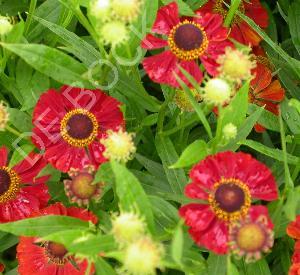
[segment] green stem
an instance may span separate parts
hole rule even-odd
[[[36,8],[37,2],[37,0],[31,0],[30,3],[28,14],[27,20],[26,21],[24,30],[24,34],[28,34],[27,33],[29,30],[30,25],[32,21],[32,16]]]
[[[22,137],[22,133],[7,125],[6,125],[5,129],[15,135],[19,137]]]
[[[231,0],[231,4],[228,12],[224,22],[224,26],[229,27],[234,17],[236,12],[238,9],[241,2],[241,0]],[[226,2],[225,5],[227,5]]]
[[[291,179],[291,177],[288,164],[287,155],[286,139],[285,134],[283,122],[282,117],[281,109],[280,108],[279,115],[279,120],[280,128],[281,140],[283,155],[284,164],[285,174],[285,187],[284,191],[286,192],[290,189],[294,189],[294,185]]]

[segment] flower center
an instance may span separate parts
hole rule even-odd
[[[4,167],[0,167],[0,203],[4,203],[14,198],[19,190],[20,179],[16,172],[12,170],[7,167],[3,166]]]
[[[249,251],[255,251],[259,249],[264,243],[265,239],[266,238],[265,233],[262,228],[258,225],[254,223],[250,223],[245,225],[238,230],[237,237],[237,242],[240,248]]]
[[[217,217],[223,220],[228,221],[232,221],[237,220],[245,216],[248,212],[251,202],[251,197],[250,192],[248,186],[239,180],[232,178],[228,179],[224,179],[214,184],[214,191],[209,196],[209,202]]]
[[[230,0],[216,0],[215,4],[213,8],[213,12],[219,14],[225,19],[227,15],[228,11],[228,7],[224,4],[224,2],[228,5],[230,6],[231,2]],[[232,21],[231,25],[233,26],[240,23],[243,20],[237,15],[235,15]],[[238,11],[243,14],[245,13],[245,8],[242,2],[242,0],[238,8]]]
[[[208,46],[208,41],[206,33],[201,25],[191,21],[186,20],[173,27],[170,33],[168,40],[169,45],[172,52],[180,59],[188,61],[196,59],[203,55]]]
[[[94,185],[90,184],[93,182],[94,178],[91,174],[87,173],[80,173],[79,175],[74,178],[72,182],[73,182],[72,187],[73,191],[79,198],[84,199],[88,199],[92,197],[95,193],[97,189],[97,185],[96,184]]]
[[[99,125],[95,116],[91,113],[84,109],[74,109],[65,115],[61,122],[60,128],[61,134],[64,140],[71,145],[77,147],[84,147],[88,145],[93,142],[97,135]]]
[[[229,236],[229,247],[232,253],[239,257],[246,256],[246,262],[250,262],[255,261],[261,258],[261,252],[268,252],[273,245],[274,241],[274,234],[272,230],[268,226],[268,222],[266,217],[262,215],[255,221],[251,221],[247,218],[239,223],[234,224],[230,227]]]
[[[69,260],[67,256],[66,258],[66,255],[68,252],[64,245],[54,242],[47,242],[44,244],[45,250],[45,252],[49,259],[54,263],[58,265],[63,265]]]

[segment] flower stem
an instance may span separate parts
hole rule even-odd
[[[7,125],[6,125],[5,129],[11,133],[19,137],[23,136],[22,135],[22,133]]]

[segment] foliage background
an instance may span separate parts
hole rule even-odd
[[[159,241],[164,241],[168,253],[164,264],[169,268],[163,274],[209,274],[213,275],[234,274],[278,275],[287,274],[294,242],[286,236],[285,227],[299,212],[300,191],[299,187],[300,157],[300,113],[287,102],[292,98],[300,100],[300,1],[296,0],[262,1],[269,12],[270,24],[266,32],[261,34],[264,38],[263,46],[274,64],[279,77],[286,90],[287,99],[281,104],[281,114],[279,118],[247,102],[247,83],[226,110],[223,120],[239,125],[237,139],[224,146],[220,146],[220,137],[214,133],[223,125],[204,105],[199,104],[195,113],[181,113],[172,102],[173,91],[168,87],[152,83],[138,64],[133,66],[123,66],[110,56],[106,57],[103,50],[93,39],[97,34],[91,25],[87,24],[85,14],[88,1],[54,0],[39,1],[15,0],[0,0],[0,14],[14,16],[16,24],[2,46],[0,85],[1,89],[0,98],[9,104],[11,127],[24,134],[22,139],[9,132],[0,132],[0,143],[13,150],[11,165],[18,162],[22,157],[15,148],[17,143],[26,153],[34,148],[28,137],[32,128],[31,117],[32,111],[41,93],[52,87],[57,88],[64,84],[73,85],[79,81],[87,88],[94,88],[86,73],[97,60],[110,58],[118,73],[118,80],[115,86],[106,92],[126,104],[124,108],[128,132],[136,132],[137,155],[125,168],[116,163],[104,164],[96,174],[107,182],[104,196],[99,205],[90,205],[91,210],[100,217],[100,228],[90,228],[88,224],[67,218],[46,217],[0,225],[0,260],[5,263],[7,274],[16,274],[15,246],[18,242],[18,235],[30,235],[35,232],[49,240],[63,242],[69,250],[95,260],[98,274],[115,274],[113,268],[120,257],[113,239],[108,233],[110,229],[109,212],[118,210],[120,204],[125,210],[136,206],[146,218],[149,228]],[[241,150],[252,154],[271,168],[281,191],[280,200],[267,205],[274,222],[276,243],[271,254],[254,264],[247,265],[242,261],[235,261],[233,266],[225,256],[218,256],[195,247],[178,217],[177,208],[187,201],[182,192],[188,180],[187,173],[192,165],[210,153],[225,150]],[[152,26],[158,7],[171,1],[146,0],[143,13],[134,25],[141,32],[140,36],[133,34],[126,50],[122,47],[117,49],[118,55],[126,58],[133,56],[145,33],[143,18],[148,29]],[[65,177],[48,165],[44,173],[52,173],[48,183],[53,201],[61,201],[66,205],[70,205],[59,182]],[[93,79],[103,84],[115,77],[109,66],[92,66]],[[191,0],[178,0],[181,14],[188,15],[207,1]],[[269,130],[261,135],[250,130],[257,121]],[[101,251],[107,252],[108,258],[95,257]],[[73,242],[83,236],[87,237],[84,243]],[[252,22],[245,18],[260,34],[260,29]],[[210,130],[204,128],[206,122]]]

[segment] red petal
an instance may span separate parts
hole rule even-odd
[[[288,225],[286,230],[288,235],[293,238],[296,239],[300,240],[300,215],[299,215],[295,218],[297,219],[293,222],[292,222]]]
[[[70,216],[86,221],[90,221],[97,225],[98,222],[98,217],[91,212],[86,209],[82,209],[77,207],[69,207],[71,208],[67,208],[67,215]]]
[[[155,82],[164,84],[168,84],[172,86],[177,86],[177,82],[173,75],[173,71],[177,70],[176,69],[177,60],[175,56],[169,51],[165,51],[161,53],[150,57],[145,58],[142,63],[145,70],[151,79],[151,80]]]
[[[150,50],[157,49],[161,48],[166,47],[168,46],[168,42],[165,40],[159,38],[151,34],[147,34],[146,38],[143,39],[142,42],[141,46],[142,48]]]
[[[268,227],[273,230],[274,226],[270,218],[268,213],[268,209],[265,206],[259,205],[256,206],[251,206],[251,208],[249,210],[249,214],[252,221],[255,221],[261,218],[261,216],[265,216],[263,217],[267,218],[268,223]]]
[[[7,164],[8,150],[7,148],[3,146],[3,147],[0,148],[0,166],[6,166]]]
[[[255,46],[259,45],[259,44],[262,39],[246,22],[241,22],[240,24],[239,22],[239,27],[243,36],[244,42],[242,42],[243,44],[247,45],[251,44],[249,45]]]
[[[41,208],[46,206],[50,197],[48,193],[48,187],[44,184],[39,184],[37,185],[28,187],[24,187],[20,190],[15,199],[9,201],[0,205],[0,221],[5,222],[14,221],[26,218]]]
[[[191,183],[185,186],[185,195],[188,197],[193,199],[208,200],[208,194],[202,187],[195,183]]]
[[[160,8],[158,11],[156,19],[152,28],[152,32],[160,34],[163,34],[168,35],[172,28],[178,24],[179,22],[179,17],[178,6],[176,2],[173,2],[169,4]]]
[[[217,254],[226,254],[228,250],[227,244],[228,240],[228,229],[225,223],[224,222],[217,219],[215,219],[215,220],[206,231],[195,231],[192,227],[189,231],[195,241],[199,246],[203,246],[209,250],[210,250]]]
[[[245,15],[252,19],[253,19],[254,22],[262,28],[267,28],[268,24],[268,14],[266,10],[261,4],[259,0],[255,0],[250,3],[245,2],[244,4],[245,10]]]
[[[258,124],[255,124],[254,128],[257,133],[262,133],[266,131],[266,128],[260,124],[256,123]]]
[[[215,218],[216,217],[215,215],[210,208],[210,206],[208,205],[196,204],[190,204],[183,206],[179,209],[179,215],[183,218],[184,218],[186,225],[192,227],[192,230],[197,231],[203,231],[207,229]]]
[[[278,80],[274,80],[269,86],[258,94],[258,97],[262,99],[267,100],[278,102],[280,102],[284,99],[285,93],[285,91]]]
[[[271,70],[266,67],[266,66],[259,63],[258,63],[256,68],[253,71],[254,75],[255,73],[255,77],[251,82],[251,86],[253,90],[253,92],[255,96],[261,91],[266,88],[271,84],[272,78],[272,74]]]
[[[31,183],[31,184],[35,182],[35,178],[46,165],[47,164],[43,156],[39,154],[36,154],[32,152],[23,160],[12,168],[15,170],[21,178],[21,182],[24,183]]]

